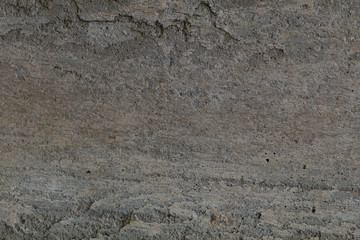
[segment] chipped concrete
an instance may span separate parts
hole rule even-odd
[[[2,0],[0,7],[0,239],[360,239],[360,49],[360,6],[357,0],[338,1],[310,0],[279,1],[243,0],[239,1],[137,0],[104,1],[96,0]]]

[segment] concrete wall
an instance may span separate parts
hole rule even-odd
[[[0,239],[351,239],[360,239],[360,2],[356,0],[218,0],[0,0]]]

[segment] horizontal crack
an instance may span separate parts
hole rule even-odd
[[[155,22],[150,23],[146,21],[136,20],[132,15],[124,14],[120,14],[120,13],[115,16],[113,20],[104,20],[94,19],[90,20],[84,19],[80,16],[80,9],[78,5],[75,0],[73,0],[75,7],[77,20],[84,23],[111,23],[120,22],[124,19],[131,23],[138,25],[144,25],[150,28],[156,28],[160,31],[158,37],[161,37],[168,28],[172,27],[176,27],[183,33],[185,41],[187,41],[191,35],[189,29],[191,27],[191,23],[190,18],[194,17],[194,13],[192,14],[183,14],[186,16],[184,20],[174,19],[173,20],[174,23],[180,23],[180,27],[178,24],[171,24],[165,27],[159,20],[153,21]],[[208,12],[210,16],[212,23],[213,27],[221,32],[230,39],[237,41],[241,41],[230,33],[217,25],[215,18],[217,17],[217,13],[213,10],[209,3],[202,2],[197,5],[195,12],[201,8],[201,7],[205,8]],[[143,34],[145,33],[137,29],[132,29],[132,30]]]

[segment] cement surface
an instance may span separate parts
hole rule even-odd
[[[293,239],[360,239],[360,2],[356,0],[333,1],[321,0],[203,0],[0,0],[0,239]]]

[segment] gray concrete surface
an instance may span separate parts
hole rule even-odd
[[[0,0],[0,239],[298,239],[360,239],[360,2],[356,0],[218,0]]]

